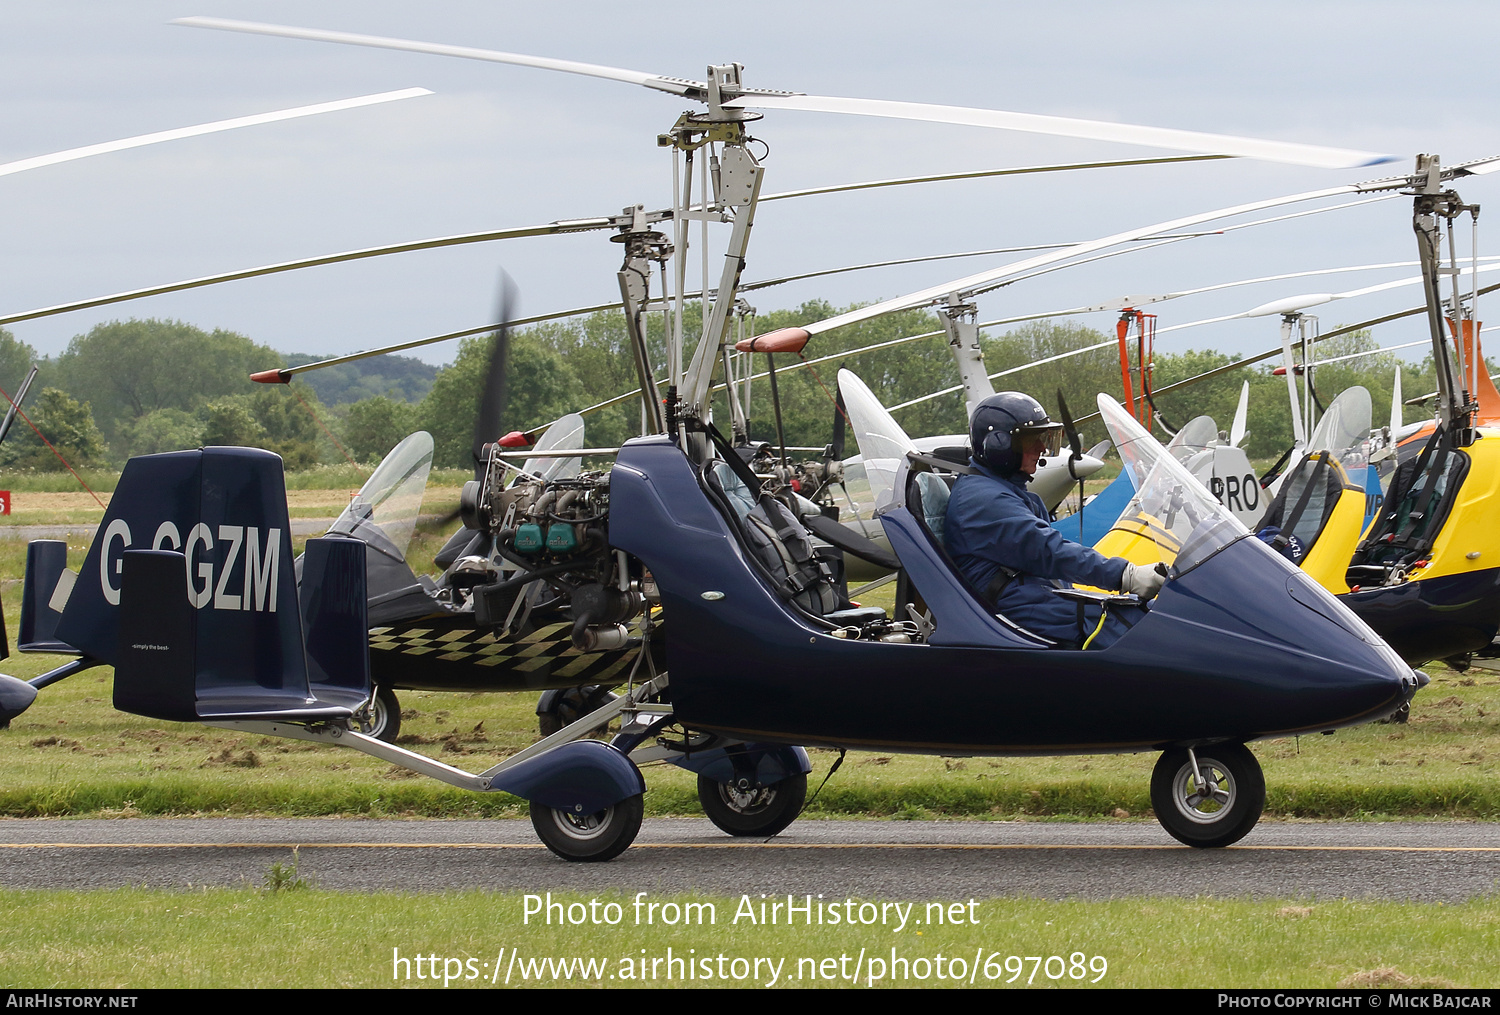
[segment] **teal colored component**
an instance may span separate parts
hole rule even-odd
[[[556,523],[549,526],[546,544],[548,550],[560,553],[570,553],[577,549],[578,543],[574,526],[569,523]]]
[[[543,548],[544,542],[541,527],[534,523],[525,523],[517,528],[514,544],[516,551],[525,554],[539,553]]]

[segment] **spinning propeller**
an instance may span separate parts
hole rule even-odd
[[[501,438],[500,427],[508,402],[508,370],[510,319],[516,300],[516,288],[508,273],[501,269],[497,290],[497,319],[499,323],[493,333],[493,342],[480,393],[479,406],[472,433],[471,454],[474,466],[474,481],[464,485],[459,504],[426,524],[432,530],[442,529],[462,516],[467,530],[480,527],[491,457],[489,446],[498,440],[502,443],[508,438]]]
[[[1078,474],[1075,467],[1083,458],[1081,439],[1072,415],[1068,408],[1062,389],[1057,388],[1057,401],[1065,433],[1070,449],[1068,464],[1069,475],[1078,482],[1078,506],[1080,542],[1084,535],[1082,510],[1084,505],[1084,477]]]

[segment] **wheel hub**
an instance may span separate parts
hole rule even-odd
[[[722,793],[725,803],[733,809],[742,813],[747,813],[764,807],[774,795],[774,790],[767,787],[753,787],[737,784],[722,786]]]
[[[580,814],[556,810],[552,812],[557,826],[563,833],[574,839],[586,840],[598,837],[606,828],[610,813],[609,809],[588,814]]]
[[[1179,813],[1188,820],[1200,824],[1211,824],[1222,819],[1229,811],[1233,802],[1236,788],[1234,778],[1223,765],[1211,759],[1200,759],[1196,773],[1191,763],[1183,765],[1173,782],[1173,800]]]

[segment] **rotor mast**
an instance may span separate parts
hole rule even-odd
[[[995,392],[987,372],[979,339],[978,310],[972,299],[953,292],[939,311],[947,343],[958,369],[965,398],[966,417],[970,417],[980,402]]]
[[[700,219],[704,224],[704,292],[708,291],[707,223],[713,221],[733,224],[712,304],[705,307],[702,332],[686,370],[674,356],[673,373],[676,400],[669,391],[668,426],[683,418],[702,426],[708,419],[708,397],[715,368],[720,364],[764,176],[764,169],[749,150],[745,124],[761,118],[761,114],[723,104],[745,95],[739,63],[708,67],[707,113],[685,113],[668,133],[657,139],[661,146],[674,148],[683,160],[683,187],[674,189],[674,199],[682,202],[672,210],[678,226],[678,257],[685,251],[689,222]],[[702,195],[700,208],[693,208],[690,203],[693,161],[705,147],[707,160],[699,165]],[[680,337],[684,291],[685,261],[678,261],[677,333]],[[674,344],[677,357],[683,353],[681,338]],[[714,194],[707,193],[710,178]]]
[[[1457,284],[1458,267],[1453,262],[1453,229],[1455,220],[1466,211],[1477,221],[1479,205],[1465,205],[1457,192],[1444,186],[1446,179],[1438,156],[1422,154],[1416,157],[1416,171],[1411,180],[1411,193],[1414,197],[1413,228],[1416,235],[1438,390],[1437,411],[1439,424],[1448,431],[1468,428],[1477,407],[1469,389],[1463,386],[1461,374],[1455,377],[1454,361],[1448,350],[1444,325],[1443,276],[1453,276],[1454,292],[1450,307],[1456,331],[1462,328],[1465,318],[1472,318],[1476,307],[1465,305]],[[1449,247],[1449,264],[1444,266],[1443,237],[1446,229]],[[1461,350],[1462,342],[1455,340],[1455,346]]]

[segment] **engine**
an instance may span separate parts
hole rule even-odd
[[[485,480],[465,483],[459,510],[466,528],[489,534],[490,556],[460,558],[449,571],[449,585],[472,606],[477,626],[508,632],[521,628],[530,613],[559,612],[572,617],[572,643],[582,652],[626,648],[632,640],[627,624],[645,605],[640,564],[608,546],[609,473],[587,472],[563,479],[522,475],[507,487],[501,482],[507,471],[492,450]]]

